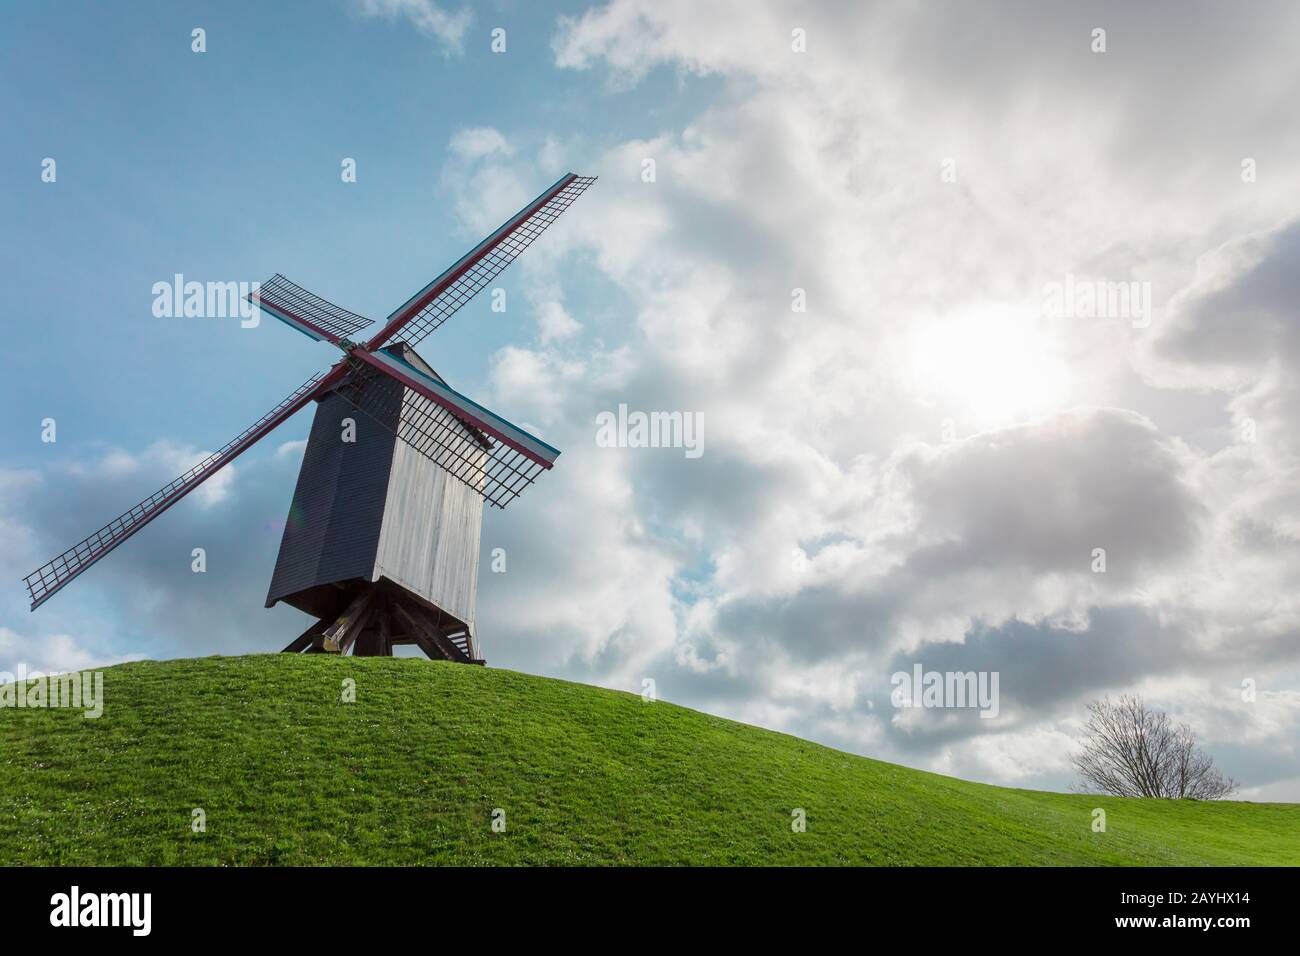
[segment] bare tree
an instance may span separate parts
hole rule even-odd
[[[1073,755],[1072,762],[1084,781],[1081,789],[1121,796],[1211,800],[1230,796],[1237,788],[1236,782],[1218,771],[1211,758],[1197,746],[1195,735],[1187,724],[1174,722],[1167,714],[1149,709],[1139,697],[1126,695],[1113,702],[1108,698],[1090,703],[1082,750]]]

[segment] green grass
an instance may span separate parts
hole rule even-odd
[[[105,711],[98,720],[67,710],[0,709],[0,862],[7,864],[996,864],[1300,864],[1300,805],[1145,801],[1003,789],[911,770],[629,694],[506,671],[416,660],[260,655],[120,665],[105,671]],[[1091,832],[1093,807],[1106,809],[1107,833]],[[793,808],[806,810],[807,832],[791,832]],[[340,702],[344,678],[356,681],[356,703]],[[505,809],[506,831],[492,832],[493,808]],[[190,829],[195,807],[206,813],[206,833]]]

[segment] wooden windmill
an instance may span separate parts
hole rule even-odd
[[[451,388],[412,348],[490,283],[596,180],[568,173],[390,315],[384,325],[363,345],[350,340],[371,321],[319,298],[277,274],[254,297],[264,311],[318,341],[337,345],[344,357],[329,369],[312,377],[244,432],[162,489],[25,578],[32,610],[310,402],[318,404],[265,605],[285,602],[315,617],[313,624],[286,647],[285,651],[391,655],[395,644],[416,644],[431,658],[482,663],[474,628],[482,502],[503,508],[555,462],[559,451]]]

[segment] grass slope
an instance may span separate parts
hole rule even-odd
[[[0,863],[15,864],[1242,864],[1300,864],[1300,805],[1142,801],[1001,789],[898,767],[633,695],[505,671],[415,660],[261,655],[120,665],[105,671],[105,712],[97,721],[68,710],[0,710]],[[1107,810],[1107,833],[1091,832],[1092,808]],[[807,831],[791,832],[791,809],[806,809]],[[356,680],[356,703],[339,702],[344,678]],[[191,832],[192,809],[206,812],[206,833]],[[491,831],[493,808],[506,810],[506,832]]]

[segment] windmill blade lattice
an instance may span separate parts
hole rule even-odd
[[[141,528],[222,468],[250,446],[306,404],[327,374],[319,373],[308,380],[274,408],[234,439],[174,480],[88,537],[24,578],[33,610],[72,580],[113,550]]]
[[[257,301],[265,311],[311,337],[337,344],[344,339],[373,324],[371,320],[342,308],[293,283],[281,274],[277,274],[259,286]]]
[[[570,174],[559,181],[431,283],[392,315],[386,325],[366,346],[372,352],[384,344],[399,339],[413,346],[435,330],[492,281],[531,244],[596,181],[596,177],[583,177]]]
[[[457,480],[479,493],[490,504],[502,509],[535,481],[546,468],[509,445],[492,438],[473,425],[372,366],[362,366],[337,391],[354,407]]]

